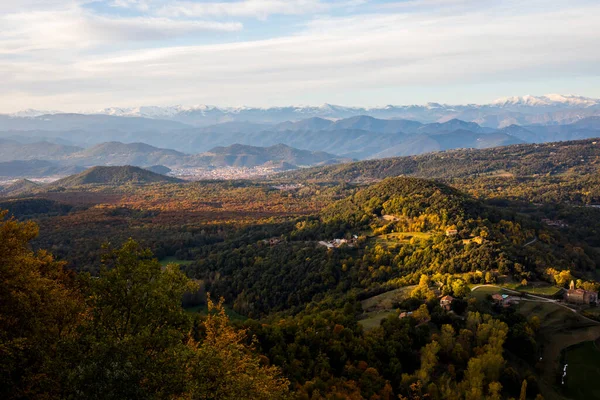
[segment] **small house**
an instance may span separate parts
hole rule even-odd
[[[502,295],[498,293],[496,293],[492,295],[492,299],[495,304],[500,304],[502,303],[504,299]]]
[[[440,299],[440,306],[444,309],[448,311],[450,311],[451,307],[451,305],[454,299],[452,296],[448,295],[444,296]]]
[[[450,237],[451,236],[456,236],[458,233],[457,229],[446,229],[446,236]]]
[[[510,296],[506,294],[501,294],[497,293],[492,295],[492,300],[494,303],[506,308],[514,304],[519,302],[519,298],[518,297]]]

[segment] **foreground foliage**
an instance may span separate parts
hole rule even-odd
[[[130,240],[121,248],[108,253],[99,277],[77,280],[46,252],[34,253],[28,249],[28,243],[38,232],[34,224],[6,220],[0,223],[0,266],[3,278],[0,284],[0,341],[1,395],[7,399],[34,398],[143,399],[162,399],[167,398],[200,399],[215,398],[230,399],[285,398],[288,384],[276,367],[263,365],[257,354],[244,341],[247,335],[230,327],[221,302],[216,305],[209,303],[211,314],[203,320],[191,320],[181,307],[182,294],[195,288],[194,284],[173,265],[162,268],[149,251]],[[194,323],[202,334],[194,338]]]

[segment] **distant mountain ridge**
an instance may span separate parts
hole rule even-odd
[[[184,153],[169,149],[158,148],[144,143],[123,143],[114,141],[99,144],[87,149],[71,154],[67,157],[63,158],[64,163],[87,166],[103,165],[107,166],[114,165],[134,165],[138,166],[159,165],[176,165],[181,164],[186,156]]]
[[[229,122],[243,122],[275,124],[290,121],[296,121],[313,117],[323,118],[336,120],[361,115],[365,115],[385,119],[404,119],[415,120],[423,123],[442,122],[452,119],[459,119],[471,122],[476,122],[485,127],[500,128],[516,123],[523,124],[545,123],[550,124],[569,123],[588,116],[600,115],[600,99],[571,95],[550,94],[542,96],[517,96],[501,98],[486,104],[477,104],[455,105],[435,103],[429,103],[422,105],[389,105],[381,107],[351,107],[326,104],[319,106],[291,106],[262,108],[258,107],[221,107],[205,105],[187,106],[173,106],[111,107],[86,114],[116,118],[120,117],[150,119],[175,122],[196,126],[206,126]],[[10,118],[25,117],[34,121],[39,118],[50,119],[55,115],[70,115],[64,113],[27,110],[6,116]]]
[[[63,166],[51,161],[43,160],[12,160],[14,161],[0,162],[0,178],[8,179],[21,178],[39,178],[53,176],[62,176],[69,175],[81,172],[84,168],[77,166]]]
[[[230,166],[235,167],[255,167],[264,165],[270,163],[285,163],[291,166],[306,166],[336,163],[352,161],[351,159],[343,159],[333,154],[320,151],[316,151],[302,150],[288,146],[284,144],[278,144],[267,147],[262,147],[238,144],[225,147],[216,147],[207,152],[189,157],[187,161],[188,165],[222,167]]]
[[[41,186],[41,185],[26,179],[22,179],[0,188],[0,196],[18,196],[22,194],[28,193],[36,189]]]
[[[77,152],[83,150],[81,147],[71,146],[52,143],[45,141],[30,143],[21,143],[14,140],[0,138],[0,162],[16,160],[23,160],[40,159],[53,160],[61,158]]]
[[[108,138],[136,139],[129,143],[113,140],[94,144],[88,148],[47,142],[33,142],[36,133],[50,141],[46,131],[27,131],[22,139],[11,130],[4,139],[0,131],[0,161],[27,160],[39,159],[53,162],[60,166],[131,165],[146,167],[160,164],[170,168],[225,166],[257,166],[269,162],[308,166],[323,163],[336,163],[356,159],[366,159],[412,155],[458,148],[484,148],[523,143],[540,143],[553,141],[586,139],[600,136],[600,116],[587,117],[566,125],[510,125],[501,129],[483,127],[477,123],[454,119],[441,122],[425,123],[401,119],[386,120],[363,115],[334,121],[317,117],[271,125],[233,122],[202,128],[190,128],[163,133],[155,132],[100,131],[100,126],[93,127],[97,132],[74,131],[52,132],[61,143],[72,143],[83,137],[93,140]],[[276,157],[277,153],[266,148],[283,145],[296,150],[288,149],[285,157]],[[166,143],[185,152],[162,146]],[[36,177],[37,175],[19,175],[18,177]]]

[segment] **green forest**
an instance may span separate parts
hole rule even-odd
[[[480,150],[461,150],[308,169],[252,181],[142,182],[124,169],[105,179],[59,186],[0,199],[0,240],[0,397],[8,399],[513,399],[593,398],[594,388],[561,382],[565,357],[579,357],[569,346],[592,342],[600,337],[600,313],[595,305],[570,305],[561,300],[570,283],[585,291],[598,291],[600,276],[600,148],[592,140]]]

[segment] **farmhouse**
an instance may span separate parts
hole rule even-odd
[[[511,305],[519,302],[519,298],[517,297],[511,296],[504,294],[499,294],[497,293],[492,295],[492,300],[494,303],[506,308],[511,306]]]
[[[576,289],[573,279],[570,284],[569,289],[565,294],[565,301],[570,303],[581,304],[588,304],[592,303],[597,304],[598,302],[598,292],[590,291],[585,290],[580,288]]]
[[[542,222],[549,226],[561,227],[568,227],[568,224],[562,220],[553,220],[546,218],[541,220],[543,221]]]
[[[319,241],[318,243],[319,245],[327,247],[329,249],[338,248],[343,245],[348,245],[346,246],[353,247],[356,243],[357,239],[357,235],[353,235],[353,238],[349,240],[345,239],[335,239],[327,241]]]
[[[450,311],[451,307],[451,305],[454,299],[452,296],[448,295],[444,296],[440,299],[440,306],[445,309],[445,310]]]
[[[446,229],[446,236],[456,236],[458,233],[457,229]]]

